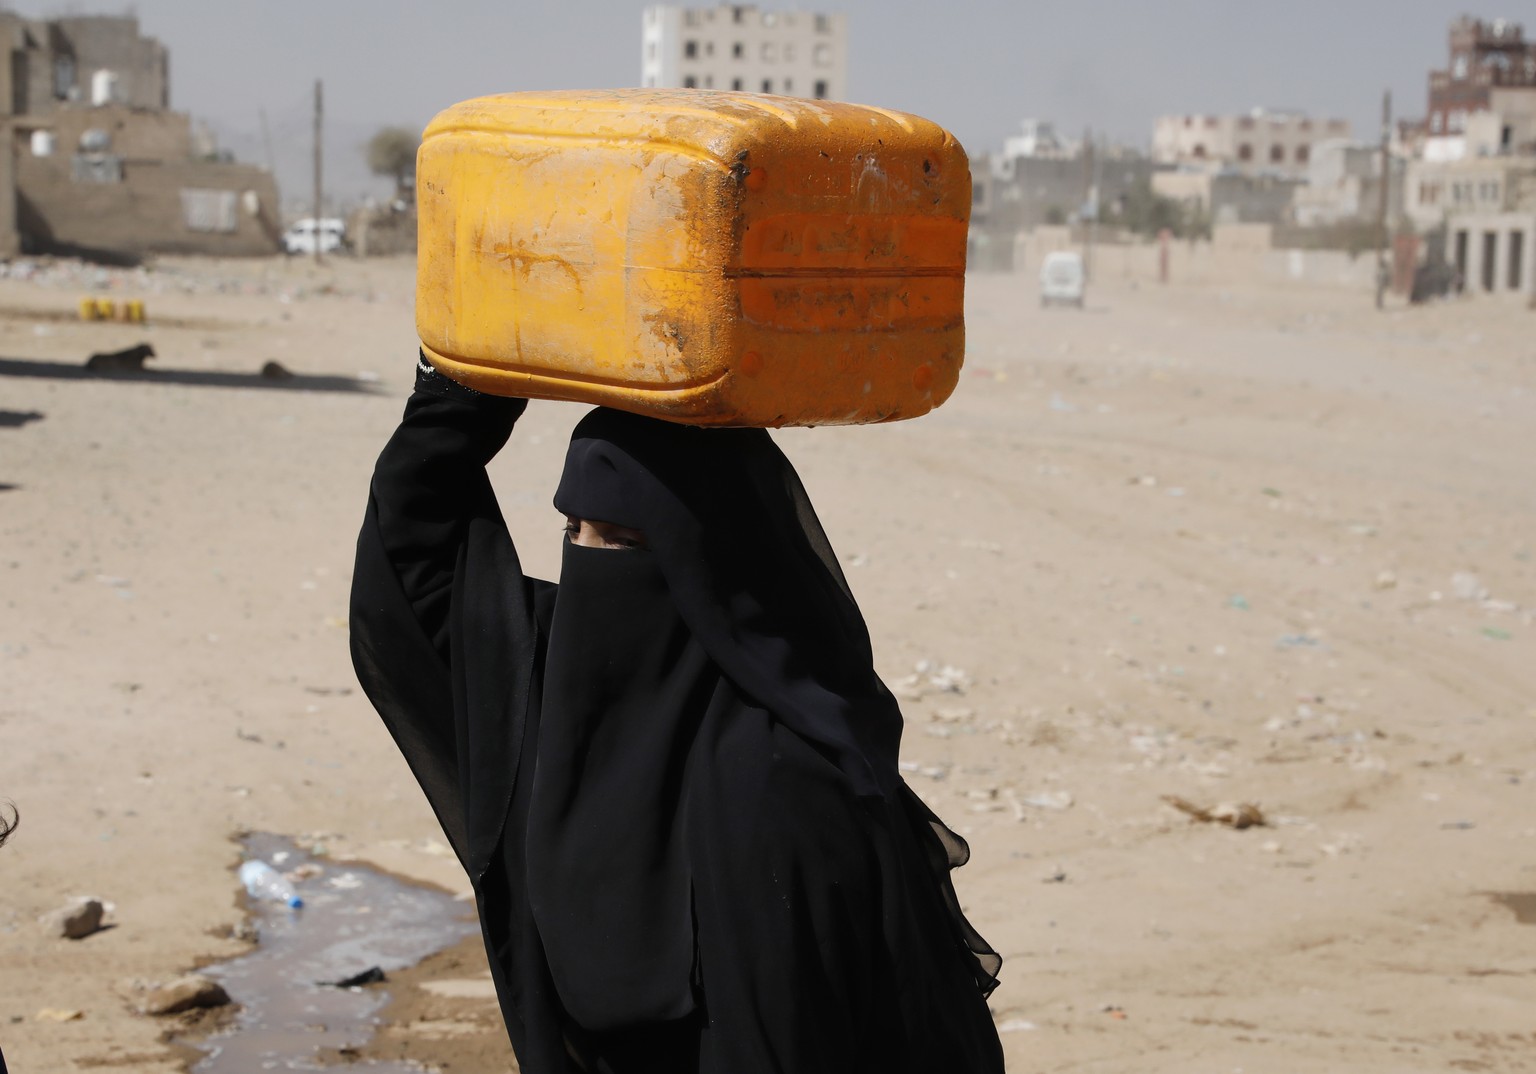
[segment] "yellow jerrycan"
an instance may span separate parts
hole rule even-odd
[[[440,113],[425,130],[417,161],[419,236],[417,327],[428,360],[446,375],[487,393],[594,403],[690,424],[765,427],[879,422],[919,416],[943,402],[956,386],[964,351],[963,288],[971,187],[968,160],[955,138],[930,121],[880,108],[743,93],[683,90],[606,90],[511,94],[468,100]]]

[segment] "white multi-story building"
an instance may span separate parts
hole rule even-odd
[[[762,11],[752,5],[723,5],[713,8],[691,8],[669,5],[647,7],[643,16],[642,53],[642,86],[731,90],[833,100],[846,100],[846,15],[821,13]]]
[[[1315,120],[1299,113],[1256,109],[1247,114],[1233,116],[1189,115],[1160,117],[1155,121],[1152,154],[1154,161],[1196,170],[1235,169],[1247,175],[1267,174],[1298,178],[1306,174],[1313,145],[1322,141],[1349,137],[1349,123],[1339,119]]]

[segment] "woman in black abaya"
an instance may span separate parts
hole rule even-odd
[[[478,394],[437,374],[423,361],[403,421],[378,461],[359,547],[352,599],[353,655],[360,680],[405,754],[475,887],[489,957],[514,1049],[526,1074],[666,1072],[672,1074],[1000,1073],[1000,1047],[985,1004],[1000,961],[963,919],[947,874],[968,852],[899,779],[900,711],[874,672],[867,630],[795,473],[764,430],[695,429],[599,408],[576,427],[554,504],[570,521],[558,587],[525,577],[484,473],[526,402]]]

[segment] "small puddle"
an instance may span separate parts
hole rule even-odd
[[[197,1045],[209,1054],[192,1068],[195,1074],[249,1074],[264,1071],[325,1070],[316,1057],[320,1048],[358,1047],[371,1038],[380,1023],[377,1015],[388,1000],[387,984],[344,989],[320,983],[346,979],[376,966],[388,973],[414,964],[478,931],[472,907],[442,892],[409,884],[365,866],[315,857],[284,837],[256,833],[242,841],[246,857],[263,859],[284,872],[301,871],[295,886],[305,905],[296,911],[274,902],[252,900],[251,911],[260,939],[255,949],[239,958],[204,968],[201,972],[219,981],[242,1008],[232,1030]],[[377,1074],[420,1074],[420,1068],[406,1063],[379,1062],[358,1064]]]

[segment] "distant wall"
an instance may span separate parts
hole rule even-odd
[[[1169,282],[1176,284],[1217,284],[1294,283],[1364,289],[1375,287],[1375,257],[1367,254],[1352,258],[1342,251],[1271,249],[1268,244],[1269,227],[1261,225],[1237,225],[1232,228],[1216,228],[1214,241],[1191,242],[1176,240],[1169,243]],[[1159,243],[1096,244],[1091,253],[1090,281],[1155,284],[1159,281]],[[1024,236],[1016,248],[1016,272],[1037,277],[1043,257],[1054,250],[1083,249],[1064,228],[1043,228]]]
[[[281,230],[276,186],[271,174],[255,166],[194,161],[125,161],[120,182],[79,181],[75,178],[71,154],[61,153],[45,159],[22,154],[17,167],[17,221],[29,251],[71,254],[100,260],[133,261],[154,253],[180,253],[222,256],[251,256],[275,253],[280,247]]]

